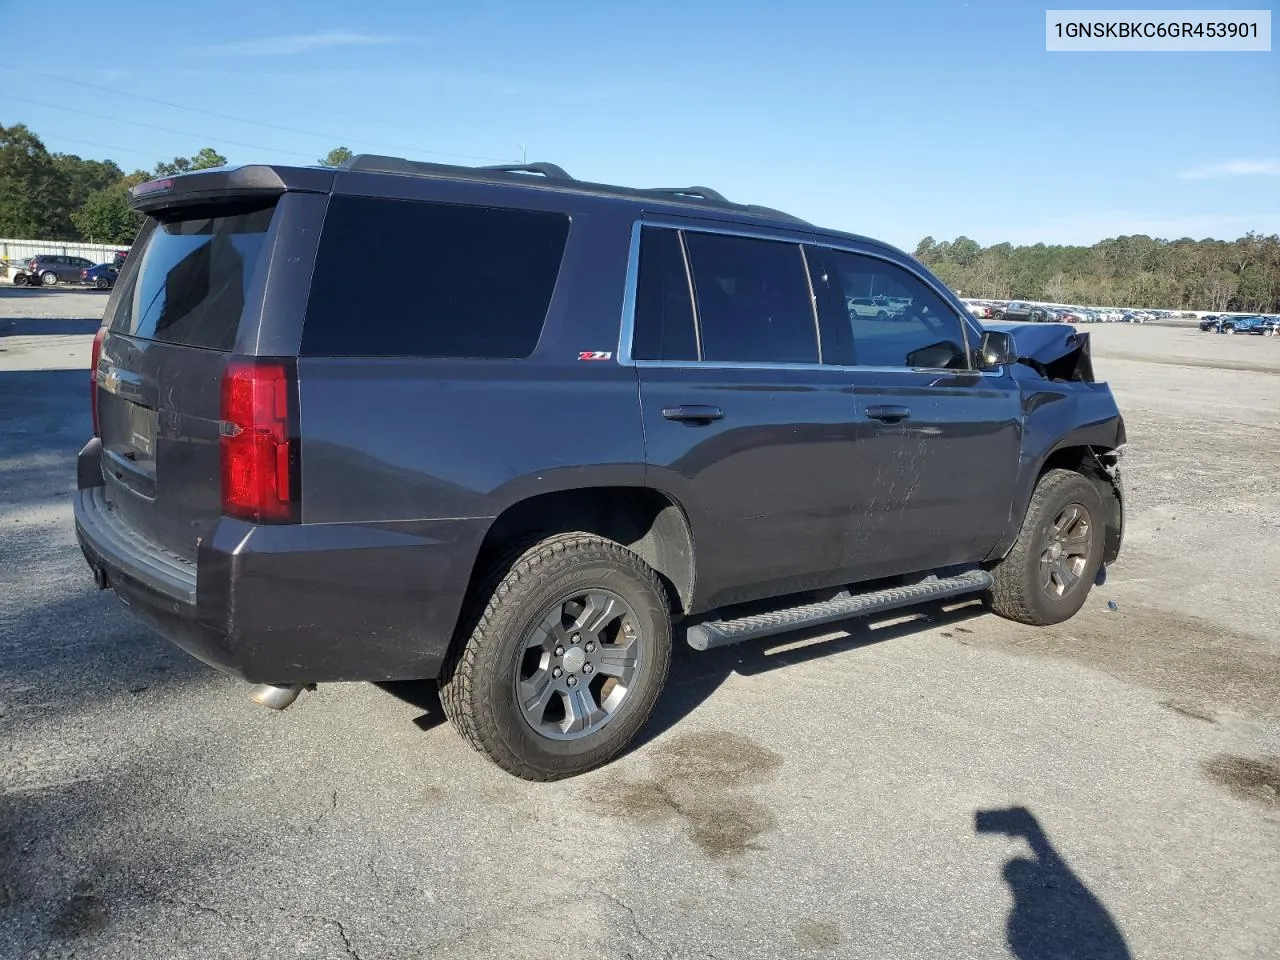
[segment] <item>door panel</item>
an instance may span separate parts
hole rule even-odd
[[[687,510],[697,546],[697,593],[701,609],[844,582],[843,563],[851,480],[855,475],[853,401],[847,376],[838,368],[767,368],[698,366],[638,366],[650,485],[673,495]],[[719,408],[720,419],[672,420],[663,415],[674,407],[696,405]]]
[[[987,555],[1007,527],[1022,442],[1019,394],[1009,377],[938,371],[875,371],[849,370],[858,427],[859,464],[866,481],[856,486],[844,566],[866,577],[920,571],[960,563],[977,562]]]

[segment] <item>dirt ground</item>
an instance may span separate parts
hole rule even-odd
[[[528,785],[485,765],[442,721],[430,684],[325,685],[280,715],[249,707],[243,686],[208,670],[141,628],[93,585],[74,541],[69,506],[75,453],[89,434],[86,364],[101,294],[0,289],[0,957],[536,958],[1013,957],[1275,958],[1280,891],[1280,607],[1280,339],[1202,334],[1190,327],[1093,325],[1095,370],[1113,386],[1128,426],[1126,539],[1120,561],[1077,618],[1049,630],[1010,625],[970,605],[699,654],[679,650],[655,718],[634,750],[607,768],[562,784]]]

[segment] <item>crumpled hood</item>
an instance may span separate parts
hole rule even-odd
[[[982,324],[986,328],[1011,334],[1018,361],[1036,369],[1048,379],[1063,380],[1094,381],[1089,333],[1079,331],[1068,323],[1024,323],[991,321]]]

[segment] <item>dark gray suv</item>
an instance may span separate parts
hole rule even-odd
[[[91,260],[81,257],[62,255],[40,255],[27,260],[27,269],[34,281],[47,285],[54,285],[60,282],[80,282],[81,272],[96,265]]]
[[[284,708],[311,682],[438,678],[444,708],[464,738],[508,771],[533,780],[573,775],[614,758],[646,723],[666,678],[675,630],[698,650],[946,597],[981,596],[999,614],[1036,625],[1070,618],[1121,545],[1123,424],[1108,386],[1094,381],[1087,335],[1060,324],[978,326],[955,296],[908,255],[871,239],[821,229],[775,210],[732,203],[707,188],[638,190],[576,181],[557,167],[460,168],[363,155],[338,169],[255,166],[196,173],[135,186],[131,203],[148,217],[112,295],[95,343],[92,373],[95,435],[79,456],[76,531],[99,587],[112,588],[138,618],[207,663],[254,683],[257,700]],[[864,297],[904,304],[892,324],[848,307]],[[371,258],[380,265],[378,284],[353,264]]]

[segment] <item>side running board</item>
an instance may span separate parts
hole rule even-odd
[[[712,620],[689,626],[686,632],[688,645],[700,651],[790,631],[869,615],[939,599],[976,592],[989,588],[993,582],[991,575],[984,570],[974,570],[944,578],[931,578],[918,583],[859,594],[728,620]]]

